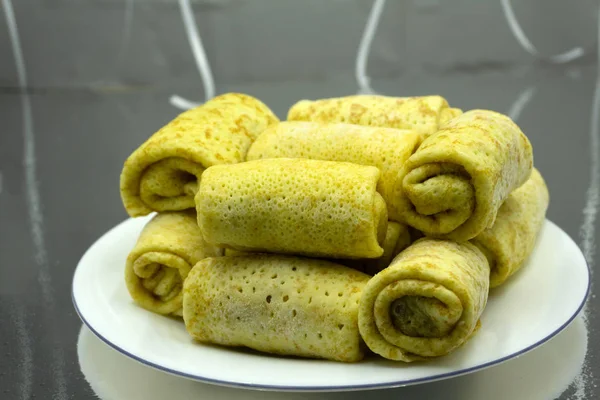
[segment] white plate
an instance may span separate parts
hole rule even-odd
[[[470,342],[450,355],[429,362],[407,364],[371,357],[362,362],[355,364],[277,357],[242,350],[197,344],[191,340],[181,322],[145,311],[131,301],[124,283],[124,265],[128,253],[133,247],[141,230],[150,217],[126,220],[108,232],[94,243],[83,256],[75,272],[73,283],[73,301],[80,318],[99,338],[118,351],[144,364],[169,373],[209,383],[248,388],[296,391],[336,391],[395,387],[443,379],[468,373],[488,367],[518,356],[542,344],[564,329],[581,310],[589,289],[589,270],[581,251],[567,234],[550,221],[546,221],[534,252],[527,264],[505,285],[492,291],[482,319],[482,327]]]

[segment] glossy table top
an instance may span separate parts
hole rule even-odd
[[[110,349],[82,327],[71,303],[71,280],[75,266],[85,250],[105,231],[126,218],[119,196],[118,179],[123,161],[133,149],[180,111],[168,102],[174,93],[202,102],[204,95],[175,0],[141,2],[114,0],[91,2],[26,0],[21,2],[2,0],[0,10],[0,311],[0,398],[5,399],[117,399],[258,398],[259,393],[209,386],[166,375],[142,366]],[[192,2],[218,93],[237,91],[257,96],[283,118],[289,106],[299,99],[338,96],[370,91],[393,96],[440,94],[460,109],[488,108],[512,115],[534,144],[535,164],[547,181],[552,198],[547,217],[566,231],[580,246],[593,272],[597,267],[600,223],[596,216],[600,199],[600,77],[596,54],[597,6],[591,0],[570,8],[554,0],[546,17],[534,18],[539,3],[514,8],[542,54],[555,54],[573,46],[583,46],[586,55],[564,66],[536,61],[516,43],[503,18],[499,2],[457,1],[450,6],[440,1],[387,2],[367,60],[370,89],[358,83],[354,73],[358,46],[372,1],[341,1],[319,2],[221,0]],[[600,303],[594,285],[584,313],[553,341],[515,360],[468,376],[413,387],[356,394],[266,394],[267,399],[360,398],[445,398],[582,399],[600,397],[600,365]],[[552,21],[560,14],[561,25]]]

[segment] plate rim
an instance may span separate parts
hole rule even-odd
[[[126,350],[107,339],[94,328],[81,313],[75,297],[75,280],[81,261],[98,240],[134,218],[128,218],[114,226],[96,239],[84,253],[80,259],[75,269],[71,285],[71,299],[76,313],[86,327],[98,338],[110,347],[123,355],[151,368],[176,376],[204,383],[234,388],[257,390],[288,392],[339,392],[384,389],[414,385],[457,377],[488,368],[521,356],[549,341],[570,325],[576,317],[580,314],[588,299],[591,287],[591,272],[589,263],[580,247],[569,234],[552,221],[546,218],[544,222],[552,225],[565,235],[580,252],[583,257],[587,272],[587,280],[585,293],[575,312],[561,325],[550,334],[530,345],[518,351],[503,357],[488,362],[454,371],[419,378],[378,383],[330,386],[322,385],[304,385],[300,386],[288,385],[272,385],[248,383],[210,378],[169,368],[145,359]]]

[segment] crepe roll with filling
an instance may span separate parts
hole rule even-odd
[[[409,157],[416,151],[422,140],[422,134],[415,131],[389,128],[371,127],[340,123],[296,122],[283,122],[271,125],[251,146],[247,155],[247,160],[287,157],[350,162],[363,165],[375,166],[381,170],[381,178],[378,183],[377,189],[388,205],[394,204],[395,199],[393,191],[396,186],[401,168]]]
[[[219,246],[238,250],[307,255],[316,257],[357,258],[377,258],[383,254],[383,244],[387,228],[387,209],[383,199],[376,189],[380,174],[378,168],[348,163],[300,159],[279,158],[251,161],[233,165],[210,166],[204,173],[196,199],[199,226],[207,242]]]
[[[192,267],[199,261],[207,257],[218,256],[222,254],[222,250],[205,242],[197,225],[194,209],[180,212],[167,212],[156,215],[146,225],[141,233],[135,246],[127,257],[125,273],[125,280],[127,288],[134,301],[147,310],[160,314],[181,315],[182,303],[183,296],[182,291],[183,283]]]
[[[425,135],[429,135],[435,132],[450,120],[463,112],[458,108],[450,108],[447,101],[443,97],[436,95],[416,97],[391,97],[376,95],[354,95],[345,97],[322,99],[313,101],[307,100],[302,100],[293,105],[288,112],[287,120],[292,121],[336,122],[360,125],[414,130]]]
[[[533,250],[539,233],[543,225],[549,202],[549,195],[547,187],[539,171],[534,169],[529,180],[519,188],[511,193],[508,198],[499,209],[494,225],[484,231],[471,241],[481,249],[488,259],[490,266],[490,287],[496,287],[502,284],[523,265]]]
[[[471,239],[493,225],[499,208],[513,190],[517,189],[529,179],[533,165],[532,147],[528,139],[514,122],[507,116],[488,110],[471,110],[452,120],[443,128],[423,141],[420,147],[403,165],[395,192],[396,200],[390,207],[390,218],[401,221],[421,231],[428,236],[464,241]]]
[[[321,260],[278,255],[249,255],[245,256],[210,258],[203,260],[194,267],[184,285],[183,316],[187,330],[192,337],[198,341],[228,346],[243,346],[267,353],[325,359],[347,362],[356,362],[364,357],[364,349],[358,329],[357,315],[360,292],[370,277],[360,272],[340,265]]]
[[[372,351],[387,359],[408,362],[446,355],[466,342],[478,327],[478,321],[486,305],[489,287],[489,266],[485,257],[477,247],[468,242],[462,243],[425,238],[419,240],[400,253],[387,268],[371,278],[364,288],[361,296],[358,319],[361,336]]]
[[[145,215],[155,211],[161,212],[194,208],[194,197],[203,171],[211,165],[238,163],[244,161],[249,146],[266,127],[278,120],[271,110],[259,100],[244,94],[230,93],[216,97],[202,105],[181,114],[154,134],[130,155],[125,162],[120,179],[120,188],[123,204],[129,215],[133,217]]]

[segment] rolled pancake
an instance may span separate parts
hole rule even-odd
[[[148,214],[153,211],[168,211],[194,208],[194,196],[203,171],[210,166],[220,164],[230,164],[244,161],[248,149],[253,140],[270,124],[279,121],[269,108],[257,99],[243,94],[230,93],[216,97],[204,104],[181,114],[153,135],[129,156],[124,165],[120,180],[120,188],[122,200],[128,214],[133,217]]]
[[[207,257],[218,256],[222,254],[222,250],[205,242],[197,225],[195,212],[191,210],[177,212],[167,212],[157,215],[150,220],[144,228],[135,246],[126,259],[125,278],[127,288],[132,298],[141,306],[150,311],[161,314],[181,315],[183,283],[192,267],[199,261]]]
[[[322,99],[314,101],[302,100],[293,105],[288,112],[287,120],[292,121],[303,121],[339,123],[347,123],[359,125],[395,128],[400,129],[410,129],[426,135],[432,134],[451,119],[461,114],[462,110],[455,108],[450,108],[447,101],[442,97],[437,95],[417,97],[391,97],[376,95],[355,95],[337,98]]]
[[[376,258],[384,254],[380,243],[384,242],[387,226],[387,210],[383,197],[375,190],[380,174],[378,168],[347,163],[299,159],[280,158],[251,161],[233,165],[212,166],[204,172],[196,198],[199,225],[206,241],[215,245],[240,250],[307,255],[321,257],[362,258]]]
[[[358,304],[361,290],[368,280],[368,276],[352,269],[325,261],[278,255],[253,255],[247,256],[209,258],[202,261],[193,268],[184,284],[183,316],[187,330],[195,340],[229,346],[243,346],[268,353],[354,362],[361,360],[364,354],[357,323]]]
[[[482,110],[471,110],[449,122],[443,129],[425,139],[417,151],[407,160],[402,169],[395,192],[396,200],[390,205],[390,219],[398,220],[416,228],[429,236],[464,241],[471,239],[493,225],[498,210],[510,193],[528,180],[533,166],[533,157],[531,143],[515,123],[508,117],[492,111]]]
[[[494,225],[484,231],[471,241],[480,248],[486,256],[490,265],[490,287],[497,287],[503,283],[522,266],[533,250],[539,233],[544,222],[549,202],[549,195],[547,187],[539,171],[534,169],[529,180],[519,188],[512,192],[508,198],[499,209]]]
[[[349,124],[336,123],[299,122],[283,122],[271,125],[251,146],[247,155],[247,160],[288,157],[293,158],[305,158],[318,160],[351,162],[362,165],[374,166],[380,169],[381,175],[377,188],[389,207],[395,201],[394,188],[398,185],[397,180],[401,169],[405,162],[417,149],[422,140],[422,134],[415,131],[386,128],[361,126]]]
[[[391,221],[388,221],[387,229],[385,239],[382,245],[383,251],[383,255],[378,258],[350,259],[326,259],[326,260],[352,268],[372,276],[384,269],[388,267],[394,257],[411,244],[412,240],[410,233],[409,228],[405,225]],[[225,256],[235,256],[257,254],[252,252],[242,251],[230,249],[225,249]]]
[[[489,287],[489,266],[485,257],[477,247],[468,242],[461,243],[425,238],[417,241],[397,256],[388,268],[371,278],[363,290],[360,301],[358,321],[361,335],[368,347],[374,352],[388,359],[408,362],[446,355],[466,342],[477,328],[479,319],[486,305]]]

